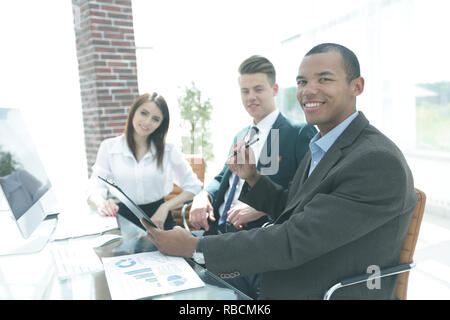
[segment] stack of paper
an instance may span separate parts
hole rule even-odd
[[[183,258],[166,256],[157,251],[115,257],[105,258],[102,259],[109,288],[112,299],[137,299],[205,286],[203,282],[195,272]]]
[[[53,235],[52,240],[58,240],[74,238],[85,236],[89,235],[100,234],[107,231],[113,230],[118,228],[117,221],[115,217],[105,217],[98,214],[81,214],[77,216],[72,215],[68,214],[63,214],[59,216],[57,228]]]

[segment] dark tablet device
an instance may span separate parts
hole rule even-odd
[[[100,179],[112,187],[110,190],[113,194],[115,196],[136,216],[139,220],[143,218],[151,225],[154,227],[159,229],[148,217],[140,207],[136,204],[123,192],[119,186],[118,186],[113,182],[98,176],[99,180]]]

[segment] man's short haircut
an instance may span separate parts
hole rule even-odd
[[[346,73],[346,77],[349,84],[353,79],[360,77],[360,67],[359,62],[355,54],[349,49],[344,46],[338,44],[332,43],[322,43],[312,48],[304,57],[311,55],[320,53],[335,52],[339,52],[342,58],[343,67]]]
[[[267,75],[269,82],[272,87],[276,82],[276,74],[275,69],[273,65],[267,58],[257,55],[253,55],[241,63],[239,70],[240,75],[246,74],[263,73]]]

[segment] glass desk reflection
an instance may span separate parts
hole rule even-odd
[[[52,242],[41,252],[35,254],[18,256],[0,257],[0,299],[40,299],[63,300],[109,300],[111,298],[104,270],[75,276],[65,280],[58,279],[49,247],[56,245],[63,246],[75,242],[91,241],[93,237],[82,238]],[[252,299],[190,259],[185,259],[205,284],[204,287],[190,289],[162,295],[148,297],[143,299],[166,300],[248,300]],[[119,230],[107,232],[120,234],[121,238],[116,241],[93,249],[99,257],[111,257],[132,254],[157,250],[144,231],[125,219],[118,217]],[[21,270],[18,266],[24,266]]]
[[[173,293],[149,297],[144,299],[193,300],[250,300],[251,298],[246,295],[190,259],[185,259],[205,284],[204,287],[197,288],[180,291]],[[96,248],[97,254],[101,257],[122,256],[120,255],[134,254],[143,252],[156,251],[157,249],[147,237],[144,231],[122,217],[118,216],[118,223],[120,227],[122,238],[118,243],[105,246],[101,248]]]

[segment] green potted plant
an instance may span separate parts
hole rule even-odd
[[[209,98],[205,100],[202,100],[201,91],[196,87],[194,82],[192,82],[190,87],[186,87],[183,94],[178,99],[181,117],[184,121],[185,126],[190,133],[186,136],[182,136],[182,152],[186,154],[195,155],[200,155],[204,158],[206,162],[213,159],[212,145],[210,141],[211,135],[209,128],[209,122],[211,119],[212,105]]]

